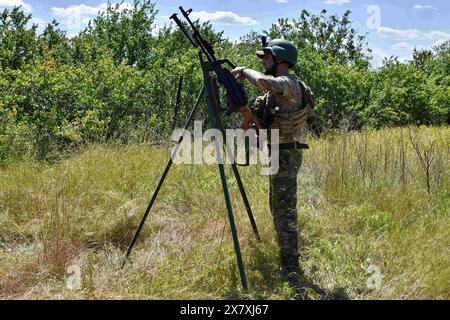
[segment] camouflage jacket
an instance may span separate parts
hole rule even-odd
[[[279,135],[280,139],[279,143],[304,142],[304,138],[306,129],[306,120],[312,116],[312,106],[302,106],[303,102],[302,90],[298,78],[292,75],[281,76],[279,77],[267,76],[254,70],[244,69],[243,75],[254,85],[265,93],[257,97],[251,109],[268,108],[274,109],[277,108],[278,110],[275,114],[274,120],[269,129],[279,129]]]

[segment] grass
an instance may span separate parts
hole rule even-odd
[[[250,289],[247,294],[242,292],[217,167],[189,165],[173,166],[127,265],[121,270],[122,257],[168,159],[169,150],[143,145],[116,146],[106,145],[93,145],[57,163],[45,164],[30,161],[5,164],[0,168],[0,299],[211,299],[241,298],[262,299],[288,299],[292,293],[286,284],[278,278],[278,251],[273,224],[268,207],[268,178],[259,176],[257,167],[244,168],[240,170],[263,242],[256,242],[234,179],[229,182]],[[305,159],[299,176],[298,201],[301,253],[301,263],[309,281],[324,289],[327,295],[320,297],[311,290],[309,298],[390,299],[450,299],[450,160],[450,127],[430,128],[423,127],[347,133],[331,133],[320,139],[309,138],[311,150],[305,152]],[[73,291],[67,288],[71,265],[80,266],[81,288]],[[373,275],[368,269],[370,265],[379,267],[381,274],[381,287],[375,288],[369,285]],[[233,177],[228,167],[228,177]]]

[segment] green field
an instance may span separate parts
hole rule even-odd
[[[121,270],[120,263],[127,245],[142,215],[167,161],[170,150],[146,145],[92,145],[56,163],[48,164],[27,161],[4,163],[0,170],[0,299],[104,299],[216,299],[249,297],[253,299],[288,299],[293,292],[278,277],[278,249],[268,203],[268,178],[258,175],[258,167],[242,168],[241,173],[262,238],[262,244],[255,241],[236,183],[230,178],[230,187],[250,289],[247,295],[242,293],[217,166],[175,165],[171,171],[128,264]],[[450,126],[361,131],[357,133],[329,133],[320,139],[308,138],[312,150],[306,151],[299,179],[298,198],[301,262],[308,280],[326,291],[325,297],[310,291],[311,299],[450,299]],[[66,285],[72,278],[72,265],[80,266],[81,286],[78,290],[69,290]],[[374,275],[369,266],[378,267],[381,273],[381,286],[373,287]],[[228,177],[232,177],[231,168],[227,168]]]

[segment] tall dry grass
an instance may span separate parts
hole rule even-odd
[[[68,159],[52,165],[33,163],[11,163],[0,169],[0,298],[40,299],[45,298],[140,298],[161,299],[242,298],[241,291],[218,172],[215,166],[175,165],[170,173],[128,264],[121,270],[120,263],[127,245],[165,166],[170,151],[142,145],[118,146],[97,145],[89,147]],[[312,149],[305,152],[305,159],[299,177],[298,200],[301,252],[301,263],[309,281],[324,289],[328,298],[375,299],[450,298],[450,217],[450,127],[428,128],[423,127],[364,131],[359,133],[332,133],[320,139],[308,138]],[[268,205],[267,177],[258,176],[258,167],[240,169],[262,238],[262,243],[256,243],[235,182],[228,170],[233,205],[250,286],[249,298],[286,299],[292,292],[278,277],[278,250]],[[70,265],[80,266],[82,287],[78,290],[69,290],[66,283],[71,274],[66,271]],[[373,276],[368,266],[377,266],[381,273],[381,288],[367,286]],[[311,290],[310,298],[321,298]]]

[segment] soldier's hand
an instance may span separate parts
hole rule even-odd
[[[242,123],[241,127],[243,130],[247,130],[251,128],[251,127],[255,127],[258,129],[262,129],[261,124],[260,126],[259,122],[255,116],[250,112],[246,106],[240,109],[240,111],[243,115],[244,118]]]
[[[231,72],[236,79],[239,80],[245,80],[245,78],[242,73],[243,70],[247,68],[244,67],[238,67],[234,69]]]

